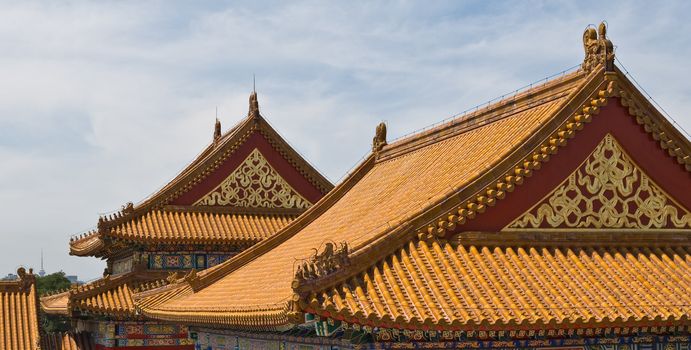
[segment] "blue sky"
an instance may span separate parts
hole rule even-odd
[[[244,116],[255,73],[262,113],[298,151],[335,182],[368,151],[376,123],[387,121],[390,138],[396,138],[580,63],[583,57],[581,35],[586,26],[606,19],[618,56],[637,80],[687,131],[691,128],[691,4],[679,0],[661,3],[602,1],[446,2],[324,2],[182,2],[178,1],[58,2],[0,2],[0,209],[2,213],[0,275],[14,271],[18,265],[38,267],[41,247],[45,252],[47,271],[61,270],[87,279],[97,277],[105,266],[99,259],[68,257],[68,237],[95,226],[99,213],[114,211],[127,201],[138,202],[162,186],[211,141],[216,106],[225,130]]]

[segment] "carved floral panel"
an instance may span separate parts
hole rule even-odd
[[[638,229],[665,228],[684,229],[691,228],[691,215],[689,211],[676,202],[669,196],[632,161],[613,136],[607,134],[585,162],[540,203],[506,227],[511,228],[597,228]]]
[[[195,205],[226,205],[244,207],[289,208],[306,209],[312,204],[294,190],[278,173],[258,150],[254,149],[250,154],[219,186],[195,203]]]

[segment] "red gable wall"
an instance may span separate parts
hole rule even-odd
[[[280,153],[276,151],[261,133],[255,131],[225,162],[210,174],[201,182],[179,197],[170,203],[174,205],[192,205],[197,201],[215,188],[240,165],[255,148],[259,150],[269,163],[280,175],[285,180],[301,195],[313,204],[317,202],[323,195],[320,191],[299,173]]]
[[[640,126],[635,121],[617,99],[611,99],[608,105],[602,108],[598,115],[569,141],[566,147],[560,148],[556,154],[520,186],[485,213],[459,227],[458,231],[499,231],[540,201],[579,167],[608,133],[614,136],[635,163],[637,163],[656,184],[686,208],[691,208],[691,191],[688,187],[691,176],[676,160],[668,155],[650,135]]]

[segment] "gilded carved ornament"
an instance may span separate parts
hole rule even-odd
[[[296,274],[296,280],[298,284],[302,281],[324,277],[331,274],[339,269],[343,268],[349,264],[348,251],[349,253],[348,244],[345,242],[341,243],[337,246],[333,243],[327,241],[322,252],[320,252],[315,248],[313,256],[300,264],[297,269]],[[292,287],[297,287],[297,284]]]
[[[214,127],[213,142],[216,143],[219,141],[222,135],[221,123],[219,119],[217,117],[215,123]]]
[[[592,27],[588,27],[583,34],[583,41],[585,56],[582,68],[584,71],[589,72],[600,64],[605,64],[605,71],[613,71],[614,67],[614,48],[612,43],[606,36],[607,27],[604,21],[599,25],[597,30]]]
[[[24,292],[28,292],[32,285],[36,283],[36,277],[33,273],[33,269],[29,268],[28,273],[24,267],[19,267],[17,270],[17,275],[19,279],[19,285],[20,289]]]
[[[386,137],[387,135],[387,129],[386,124],[382,122],[382,123],[378,124],[375,130],[375,135],[373,138],[372,147],[372,151],[377,154],[387,143]]]
[[[259,106],[256,91],[254,91],[250,94],[249,101],[249,107],[248,116],[252,118],[257,118],[260,116],[259,111]]]
[[[575,171],[541,203],[506,227],[511,229],[532,228],[600,228],[627,229],[659,229],[663,228],[686,229],[691,228],[691,213],[673,200],[638,167],[623,150],[614,137],[608,134],[599,144],[583,165]]]
[[[293,189],[266,160],[259,150],[254,149],[246,159],[215,189],[194,204],[207,206],[226,205],[244,207],[289,208],[307,209],[312,204]]]

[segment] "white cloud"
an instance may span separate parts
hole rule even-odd
[[[96,224],[97,213],[116,209],[124,202],[143,198],[164,184],[210,141],[215,109],[218,105],[225,129],[245,115],[252,76],[256,72],[262,111],[290,143],[333,180],[340,178],[368,149],[374,127],[381,119],[389,122],[390,138],[398,137],[581,62],[581,33],[585,26],[607,18],[618,56],[662,106],[687,129],[691,131],[691,69],[687,64],[691,55],[691,25],[679,14],[691,12],[686,1],[651,5],[646,2],[531,2],[513,3],[457,2],[427,4],[401,1],[326,4],[322,2],[229,4],[217,3],[203,8],[181,2],[131,2],[0,3],[0,203],[4,219],[0,234],[4,242],[0,270],[9,272],[19,264],[38,266],[40,247],[45,249],[49,270],[60,269],[87,277],[97,277],[104,265],[95,259],[66,257],[68,236]]]

